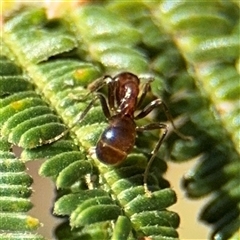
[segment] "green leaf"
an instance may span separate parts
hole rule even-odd
[[[71,218],[71,226],[75,226],[77,227],[86,225],[94,223],[99,222],[110,220],[116,220],[119,215],[121,214],[121,210],[120,207],[112,205],[102,204],[101,203],[97,205],[89,207],[85,210],[81,211],[79,214],[78,209],[78,208],[72,213]]]
[[[31,188],[28,187],[23,185],[9,185],[3,184],[1,185],[0,186],[0,196],[6,196],[20,198],[26,198],[30,197],[32,190],[31,192]]]
[[[77,21],[82,18],[83,24],[78,27],[83,32],[83,38],[93,42],[97,39],[102,38],[103,42],[107,38],[118,38],[118,41],[122,44],[131,45],[135,45],[139,40],[140,35],[137,30],[133,28],[126,22],[122,21],[122,19],[118,18],[115,14],[105,10],[104,8],[95,6],[88,6],[78,10],[78,11],[74,12]],[[91,29],[93,31],[87,31],[87,29]]]
[[[32,208],[32,204],[29,199],[19,198],[14,197],[10,197],[2,196],[4,197],[0,197],[0,199],[1,211],[6,212],[26,212]]]
[[[59,188],[65,188],[70,187],[75,183],[79,181],[82,177],[92,173],[92,166],[90,162],[86,160],[80,160],[70,164],[70,165],[63,170],[61,172],[58,177],[56,181],[56,186]]]
[[[23,134],[22,135],[18,144],[20,147],[27,148],[34,148],[38,146],[41,146],[43,143],[44,142],[57,136],[66,130],[64,125],[59,123],[49,123],[49,117],[48,120],[47,118],[48,122],[42,125],[43,126],[39,125],[28,130]]]
[[[0,56],[0,67],[1,65],[0,71],[1,79],[0,79],[2,82],[3,78],[2,76],[8,76],[17,75],[22,73],[21,68],[19,68],[19,67],[15,65],[4,56]],[[1,87],[2,85],[2,84],[0,85]]]
[[[171,226],[174,222],[174,226],[172,227],[177,228],[179,225],[180,221],[179,217],[176,213],[169,211],[158,211],[154,210],[156,211],[141,212],[140,214],[136,214],[132,215],[131,220],[136,228],[140,228],[142,226],[147,226],[147,225],[151,226],[158,225],[158,224],[162,226],[170,226],[170,222],[171,222]]]
[[[32,9],[32,10],[23,12],[23,13],[12,19],[7,22],[4,27],[6,36],[7,34],[8,44],[13,48],[18,49],[25,49],[22,53],[19,51],[19,56],[18,57],[24,61],[37,63],[46,60],[50,57],[59,54],[63,52],[69,51],[76,47],[76,42],[73,36],[63,28],[59,22],[47,22],[44,9]],[[24,29],[28,29],[28,33],[26,36],[24,33]],[[45,28],[41,27],[45,24]],[[17,41],[13,41],[17,39]]]
[[[0,137],[0,144],[2,147],[0,153],[0,232],[0,239],[44,239],[43,237],[37,234],[31,233],[39,227],[40,227],[40,223],[38,219],[32,217],[26,214],[32,207],[33,205],[30,200],[30,196],[32,192],[31,188],[32,178],[25,172],[25,167],[23,163],[18,159],[14,155],[10,150],[10,146],[6,144],[6,141]]]
[[[17,232],[19,233],[0,233],[0,239],[3,240],[44,240],[45,238],[37,234],[31,233],[21,232]]]
[[[129,237],[131,230],[131,226],[130,221],[127,217],[123,216],[120,215],[117,220],[115,224],[115,225],[112,237],[111,239],[113,240],[116,239],[122,240],[129,239],[128,237]]]
[[[25,167],[19,159],[15,159],[9,158],[11,159],[4,158],[6,159],[0,159],[0,172],[6,173],[9,172],[17,172],[24,171],[25,169]]]
[[[0,82],[0,96],[11,93],[13,93],[25,90],[32,90],[33,86],[28,82],[26,80],[24,77],[16,76],[3,76],[5,77],[1,77]]]
[[[11,173],[7,172],[8,173],[1,173],[0,180],[0,184],[9,184],[18,185],[20,182],[22,185],[29,186],[30,186],[32,182],[32,180],[30,176],[24,172]]]
[[[154,192],[150,198],[148,196],[144,195],[141,196],[141,195],[136,196],[134,199],[127,204],[126,205],[125,210],[129,215],[133,215],[135,213],[139,213],[143,211],[146,207],[146,205],[148,205],[147,207],[148,211],[150,211],[160,209],[164,209],[175,202],[176,200],[176,196],[173,190],[169,189],[164,189],[162,190],[161,190]],[[166,199],[170,200],[167,203]]]
[[[0,229],[3,230],[19,231],[20,230],[24,231],[35,230],[40,226],[38,219],[34,218],[31,217],[24,214],[19,214],[17,215],[13,213],[1,213],[0,223]]]
[[[14,101],[9,104],[5,107],[4,107],[0,110],[1,118],[0,124],[2,125],[5,122],[13,115],[30,107],[37,106],[41,106],[46,104],[40,99],[38,98],[26,98],[21,100],[15,101]]]
[[[59,215],[61,215],[70,214],[73,210],[77,208],[77,207],[80,203],[92,198],[97,197],[107,196],[107,194],[105,191],[98,189],[92,189],[94,190],[79,191],[78,193],[66,195],[59,199],[55,204],[54,212]]]
[[[72,12],[68,15],[67,21],[71,21],[75,22],[75,31],[82,36],[82,40],[89,50],[90,56],[95,60],[99,61],[110,71],[123,70],[127,69],[136,73],[140,73],[148,69],[147,63],[142,52],[132,48],[132,46],[138,44],[140,33],[128,23],[124,21],[115,14],[101,7],[93,6],[87,6],[76,11]],[[93,31],[87,31],[87,29],[91,29]]]
[[[65,152],[57,155],[53,157],[48,161],[45,162],[41,167],[39,171],[40,174],[47,177],[48,176],[55,176],[57,175],[68,166],[76,161],[80,160],[84,158],[84,156],[81,152],[77,151],[68,151],[70,152]]]
[[[31,149],[26,149],[22,152],[21,157],[23,161],[27,161],[36,159],[45,158],[49,158],[54,156],[63,152],[77,151],[78,149],[78,148],[72,141],[68,140],[61,140],[59,141],[54,143],[50,145],[45,145],[37,148]],[[48,172],[50,170],[49,168]]]

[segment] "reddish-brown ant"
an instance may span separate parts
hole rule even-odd
[[[151,78],[144,85],[140,95],[140,79],[135,75],[129,72],[122,72],[114,77],[108,76],[108,75],[96,81],[89,85],[90,94],[94,92],[95,96],[80,116],[79,121],[83,119],[91,108],[96,100],[100,100],[103,112],[109,123],[109,125],[102,133],[96,147],[96,155],[99,160],[105,164],[116,165],[122,163],[133,149],[135,142],[137,132],[141,132],[158,129],[163,129],[163,133],[156,144],[152,152],[146,168],[144,174],[143,182],[146,193],[150,194],[147,185],[147,179],[151,165],[168,131],[167,124],[157,122],[148,124],[144,126],[137,126],[135,120],[143,118],[153,110],[159,106],[162,106],[165,114],[172,125],[175,131],[180,137],[185,138],[182,134],[177,131],[167,107],[165,103],[160,99],[156,99],[151,102],[135,116],[135,113],[139,108],[146,96],[146,95],[150,88]],[[108,91],[107,94],[107,98],[101,93],[97,91],[107,84]],[[67,133],[65,132],[50,141],[48,143],[55,141]]]

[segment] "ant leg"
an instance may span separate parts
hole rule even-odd
[[[97,97],[100,101],[102,109],[104,114],[107,119],[110,119],[111,116],[108,104],[107,103],[106,99],[104,95],[100,93],[96,93],[96,99]]]
[[[93,105],[98,98],[100,100],[103,112],[107,119],[111,118],[110,117],[110,113],[105,97],[100,93],[96,93],[95,97],[94,98],[88,105],[84,111],[79,115],[78,119],[71,127],[64,131],[62,133],[55,137],[51,139],[44,141],[43,140],[43,144],[50,144],[60,139],[68,134],[72,128],[74,128],[78,123],[82,121],[87,114],[93,106]]]
[[[113,81],[113,78],[109,75],[104,75],[106,76],[97,79],[88,85],[87,88],[89,91],[88,95],[89,94],[90,94],[94,92],[96,92],[103,87],[108,84],[108,83]],[[111,80],[108,80],[109,79]]]
[[[168,128],[166,124],[160,123],[152,123],[144,126],[138,127],[135,129],[139,132],[142,132],[151,130],[160,129],[164,129],[162,136],[160,137],[153,150],[151,153],[151,156],[149,160],[146,168],[144,172],[144,176],[143,181],[145,192],[148,196],[151,196],[151,192],[148,188],[147,183],[147,179],[150,169],[151,166],[157,153],[159,149],[162,144],[163,141],[167,134],[168,130]]]
[[[137,104],[137,109],[140,107],[144,99],[151,88],[150,83],[151,85],[151,82],[155,79],[149,79],[147,83],[144,84],[142,92]]]
[[[113,78],[109,75],[106,75],[102,78],[100,78],[89,84],[88,87],[89,92],[87,95],[87,96],[92,93],[95,92],[96,92],[102,88],[106,85],[108,85],[108,104],[110,109],[113,110],[114,110],[115,106],[115,91],[116,89],[115,78]]]
[[[112,80],[114,81],[109,82],[108,85],[108,100],[109,108],[113,111],[115,108],[115,102],[116,86],[116,81],[115,83],[113,78]]]
[[[144,117],[150,113],[152,111],[159,106],[162,106],[163,108],[163,110],[167,118],[170,122],[173,127],[174,132],[181,138],[186,140],[190,140],[192,138],[187,136],[186,136],[179,131],[177,129],[173,121],[172,115],[170,113],[168,108],[164,102],[160,99],[156,99],[149,103],[138,115],[134,117],[136,120]]]

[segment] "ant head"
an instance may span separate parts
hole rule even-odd
[[[134,74],[130,72],[122,72],[118,74],[113,77],[114,82],[115,81],[124,82],[128,81],[128,80],[137,82],[139,85],[140,81],[140,80],[137,75]]]

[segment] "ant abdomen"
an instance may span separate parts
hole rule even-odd
[[[115,165],[119,164],[124,161],[127,156],[132,150],[134,146],[135,142],[136,134],[136,130],[135,132],[136,125],[132,118],[127,116],[121,117],[116,115],[110,119],[110,123],[109,125],[102,134],[97,144],[96,149],[96,154],[98,159],[105,164]]]

